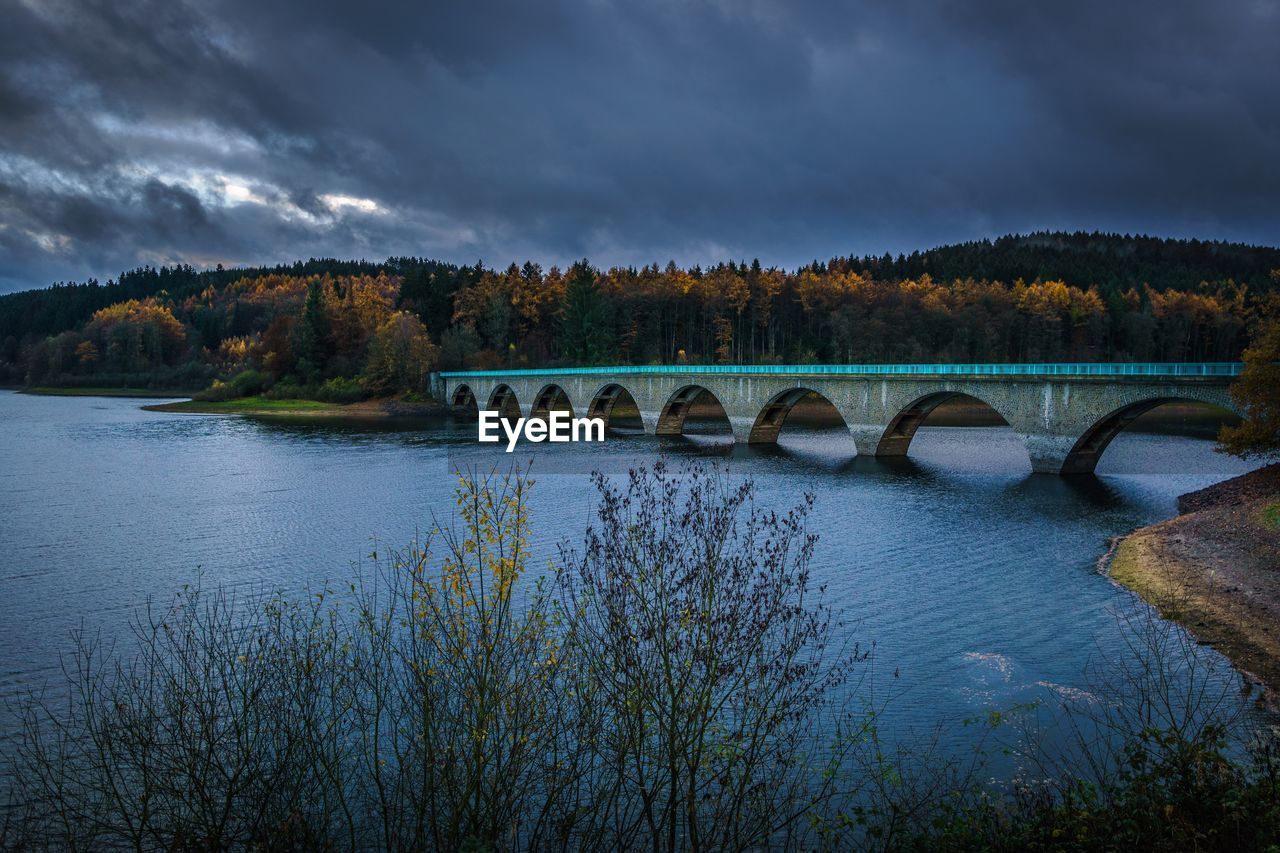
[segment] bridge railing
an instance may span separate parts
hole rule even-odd
[[[520,369],[441,372],[443,378],[592,375],[698,374],[882,376],[888,375],[1043,376],[1153,377],[1233,377],[1240,374],[1243,365],[1232,362],[1200,362],[1196,363],[1053,363],[1031,364],[820,364],[778,365],[649,365]]]

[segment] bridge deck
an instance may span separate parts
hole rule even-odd
[[[1240,374],[1242,364],[1230,362],[1189,362],[1185,363],[1123,363],[963,364],[810,364],[788,365],[652,365],[594,367],[570,367],[441,372],[444,378],[547,376],[713,374],[760,375],[905,376],[1013,376],[1026,377],[1067,376],[1171,378],[1176,377],[1234,377]]]

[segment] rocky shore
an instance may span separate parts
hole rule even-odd
[[[1272,696],[1280,689],[1280,464],[1275,464],[1180,497],[1178,517],[1140,529],[1119,540],[1111,555],[1110,572],[1113,579],[1138,593],[1167,617],[1184,625],[1201,641],[1218,649],[1249,677],[1269,688]]]

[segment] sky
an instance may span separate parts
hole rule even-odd
[[[115,274],[143,264],[273,264],[311,257],[423,256],[458,262],[565,264],[584,255],[600,266],[752,259],[787,267],[838,255],[894,252],[1039,229],[1098,230],[1276,244],[1280,239],[1280,0],[1076,0],[1054,3],[1019,0],[420,0],[381,2],[241,0],[0,0],[0,292]]]

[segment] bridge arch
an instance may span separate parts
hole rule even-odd
[[[750,431],[748,441],[752,444],[769,444],[776,443],[784,423],[795,407],[807,398],[816,398],[824,403],[840,420],[847,430],[848,424],[830,399],[821,393],[807,387],[797,387],[780,392],[770,399],[756,416]]]
[[[1158,396],[1131,402],[1111,412],[1096,422],[1083,433],[1068,453],[1061,466],[1060,474],[1093,474],[1103,454],[1113,439],[1144,414],[1160,406],[1170,403],[1193,403],[1211,407],[1228,415],[1239,415],[1235,411],[1217,404],[1180,396]]]
[[[519,403],[515,393],[511,386],[504,384],[499,384],[491,392],[486,409],[497,412],[505,420],[517,420],[522,416]]]
[[[684,430],[686,421],[697,404],[711,402],[722,415],[727,426],[732,430],[727,411],[721,401],[711,390],[701,385],[685,385],[671,394],[663,408],[655,431],[657,435],[682,435]]]
[[[881,434],[875,450],[875,456],[905,456],[917,431],[935,409],[945,403],[959,399],[972,400],[985,406],[997,415],[1005,425],[1009,424],[1008,419],[987,401],[968,393],[949,390],[931,393],[916,399],[899,410]]]
[[[458,407],[467,407],[477,410],[479,408],[477,399],[471,387],[464,383],[458,385],[451,397],[451,405]]]
[[[574,417],[574,408],[566,390],[558,384],[552,383],[546,385],[535,395],[531,411],[531,417],[547,419],[551,411],[568,411],[570,416]]]
[[[636,421],[636,425],[643,431],[643,425],[640,421],[639,414],[639,407],[634,397],[625,387],[618,383],[610,383],[603,386],[592,395],[588,408],[587,417],[598,418],[605,422],[606,429],[618,428],[613,422],[614,410],[621,404],[623,408],[636,413],[632,420]]]

